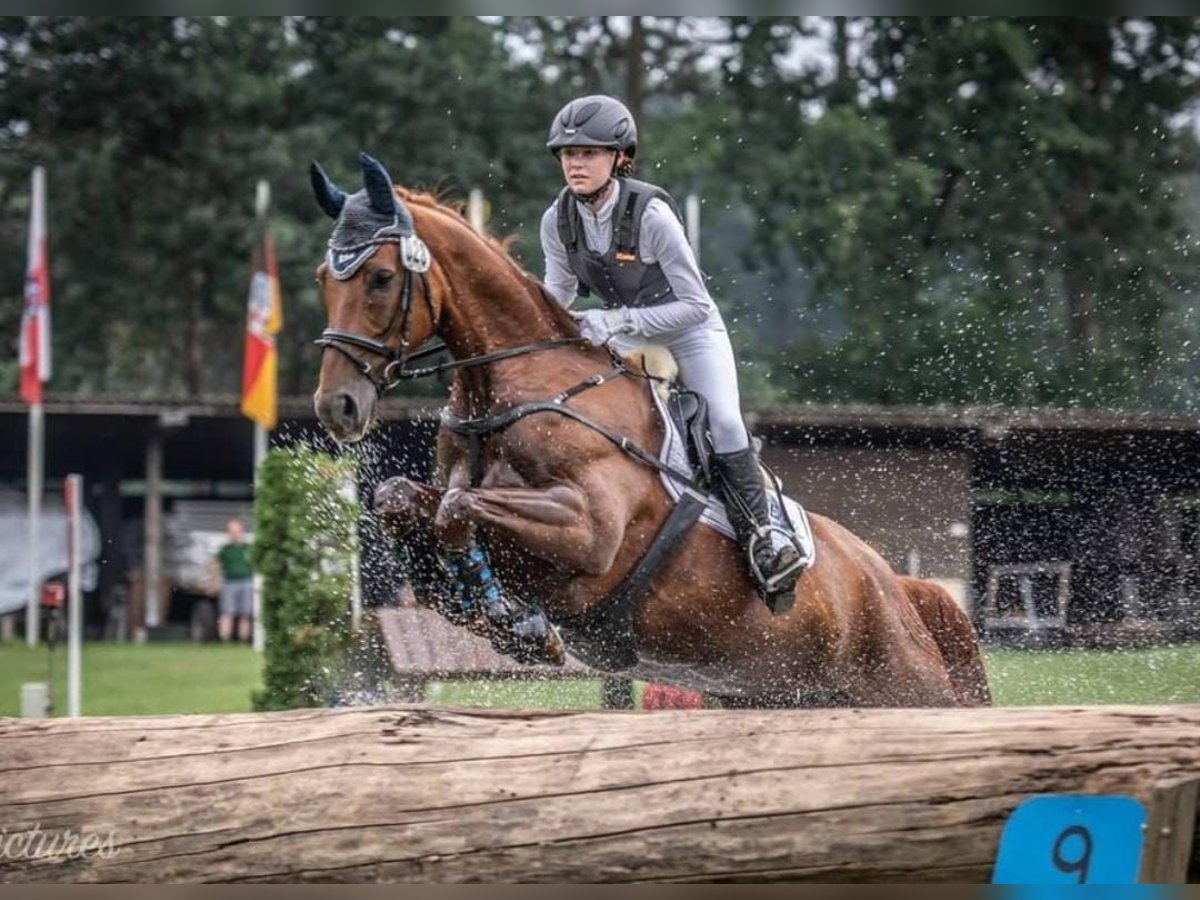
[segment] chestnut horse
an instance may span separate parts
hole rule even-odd
[[[423,599],[457,621],[487,632],[488,624],[458,605],[452,584],[462,571],[447,573],[436,561],[481,545],[491,555],[484,561],[516,605],[564,625],[567,648],[589,662],[606,657],[585,641],[574,644],[570,624],[602,607],[637,563],[673,508],[658,471],[614,442],[614,434],[653,452],[665,434],[645,377],[615,369],[608,349],[584,343],[572,318],[494,240],[476,233],[460,213],[427,194],[394,187],[381,166],[363,155],[364,189],[348,197],[313,164],[314,187],[323,209],[345,229],[352,206],[395,222],[361,243],[335,242],[317,277],[329,319],[315,403],[319,418],[333,437],[345,443],[359,441],[374,423],[379,393],[408,372],[409,350],[439,335],[458,365],[438,438],[436,485],[393,477],[376,494],[376,509],[408,551],[418,592],[443,590],[440,597]],[[987,684],[972,624],[945,591],[932,583],[898,577],[874,549],[832,520],[811,514],[816,562],[799,577],[791,610],[774,616],[759,598],[742,552],[733,541],[702,523],[685,532],[630,613],[635,654],[623,675],[699,690],[738,706],[940,706],[988,704]],[[541,411],[490,431],[473,442],[446,423],[478,422],[508,410],[557,397],[576,417]],[[546,656],[555,656],[555,632],[546,633]]]

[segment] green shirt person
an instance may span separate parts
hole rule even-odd
[[[217,554],[223,581],[242,580],[253,577],[254,572],[249,553],[250,545],[244,541],[228,543],[222,546]]]
[[[226,528],[228,540],[216,553],[216,560],[222,576],[218,602],[218,634],[223,643],[232,639],[236,621],[238,640],[245,641],[251,640],[254,590],[253,581],[254,571],[250,556],[250,546],[246,541],[242,522],[237,518],[229,520]]]

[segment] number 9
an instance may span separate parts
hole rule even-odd
[[[1093,840],[1090,831],[1085,827],[1077,825],[1065,829],[1056,839],[1053,850],[1053,863],[1056,869],[1067,874],[1078,874],[1078,884],[1086,884],[1090,865],[1090,861],[1093,850]],[[1078,837],[1082,842],[1083,848],[1077,859],[1071,860],[1064,859],[1062,853],[1064,845],[1072,837]]]

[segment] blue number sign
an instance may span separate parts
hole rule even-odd
[[[994,884],[1137,884],[1147,815],[1141,803],[1129,796],[1083,795],[1045,795],[1031,798],[1021,803],[1010,816],[1003,830],[993,878]]]

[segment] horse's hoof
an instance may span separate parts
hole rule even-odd
[[[379,521],[384,530],[394,537],[401,538],[407,535],[417,522],[418,514],[412,483],[406,478],[398,476],[389,479],[377,488],[374,494],[374,510]]]
[[[541,664],[560,666],[566,662],[565,645],[556,628],[548,621],[540,610],[523,610],[523,614],[514,620],[508,634],[496,634],[494,644],[497,650],[524,664],[530,665]]]

